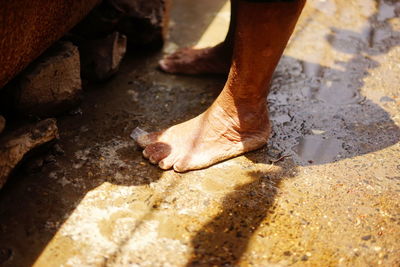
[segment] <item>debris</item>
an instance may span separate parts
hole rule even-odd
[[[292,157],[289,155],[284,155],[278,158],[279,159],[270,160],[271,163],[274,164],[278,162],[282,161],[286,158]]]
[[[79,47],[81,58],[81,62],[82,76],[91,80],[100,81],[106,80],[118,71],[121,62],[126,52],[127,39],[126,36],[117,32],[115,32],[102,39],[99,39],[86,42]]]
[[[78,103],[81,95],[81,87],[80,70],[79,53],[77,47],[69,42],[59,42],[49,50],[35,62],[21,75],[18,81],[18,92],[16,98],[16,109],[20,112],[27,115],[46,116],[51,116],[62,113]]]
[[[0,189],[2,188],[12,171],[24,157],[29,152],[43,144],[47,143],[52,140],[59,137],[55,119],[47,119],[34,124],[19,129],[4,136],[0,140]]]
[[[367,241],[371,239],[372,237],[372,235],[365,235],[367,236],[363,236],[361,239],[365,241]]]
[[[312,134],[316,135],[320,135],[325,133],[325,131],[324,130],[312,129],[311,130]]]
[[[133,140],[137,141],[137,139],[141,136],[145,136],[143,135],[149,134],[147,132],[138,127],[136,127],[132,132],[130,136]]]
[[[290,256],[293,254],[289,251],[286,251],[282,254],[286,256]]]
[[[83,112],[81,108],[79,107],[75,109],[69,111],[69,115],[74,116],[79,116],[77,115],[82,116],[83,114]]]

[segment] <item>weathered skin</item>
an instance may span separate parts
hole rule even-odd
[[[172,127],[164,131],[147,135],[138,139],[138,144],[144,148],[143,155],[153,163],[158,165],[163,169],[174,168],[175,171],[185,171],[203,168],[224,160],[258,148],[267,143],[270,130],[266,98],[269,91],[268,86],[275,68],[292,33],[306,0],[298,0],[293,2],[260,3],[238,2],[237,23],[235,30],[233,57],[228,79],[221,93],[209,109],[194,119]],[[191,62],[196,63],[198,59]],[[191,64],[186,67],[190,68]]]
[[[18,1],[10,0],[3,0],[0,4],[0,66],[0,88],[2,87],[37,57],[55,41],[61,37],[84,17],[100,0],[37,0],[33,1],[29,0],[22,0]]]

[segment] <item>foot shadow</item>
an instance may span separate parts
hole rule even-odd
[[[222,205],[222,210],[198,232],[191,242],[194,251],[186,266],[236,266],[246,250],[250,240],[258,229],[261,223],[268,224],[267,217],[274,213],[274,203],[276,196],[279,192],[279,187],[282,180],[289,178],[293,175],[292,168],[279,166],[270,171],[250,171],[246,174],[251,178],[251,182],[236,187],[233,192],[225,196]]]

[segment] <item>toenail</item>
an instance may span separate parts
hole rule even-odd
[[[171,167],[167,167],[164,161],[160,161],[158,165],[159,165],[160,168],[165,170],[170,168]]]
[[[147,151],[145,150],[144,149],[142,153],[145,158],[149,158],[149,155]]]
[[[184,170],[184,169],[180,167],[175,164],[173,167],[173,169],[177,172],[183,172]]]
[[[158,162],[152,157],[150,157],[149,160],[152,164],[156,164]]]
[[[166,61],[165,60],[161,60],[159,61],[159,65],[162,69],[166,69],[167,67]]]

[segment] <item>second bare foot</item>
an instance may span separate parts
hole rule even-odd
[[[181,49],[170,55],[165,56],[162,60],[159,61],[159,65],[162,70],[168,73],[181,74],[228,74],[231,62],[231,48],[230,48],[222,43],[214,47],[202,48],[204,49],[187,48]]]

